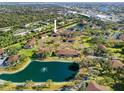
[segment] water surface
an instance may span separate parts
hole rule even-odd
[[[31,80],[35,82],[45,82],[49,79],[51,79],[56,82],[61,82],[72,79],[75,75],[78,72],[76,71],[71,71],[70,72],[69,67],[72,63],[62,62],[42,62],[34,61],[32,62],[23,70],[19,72],[12,74],[2,74],[0,75],[0,79],[1,79],[14,82],[24,82],[28,80]]]

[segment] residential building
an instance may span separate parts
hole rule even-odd
[[[5,60],[6,65],[12,65],[18,62],[19,59],[19,55],[10,55],[6,60],[6,62]]]
[[[112,67],[112,68],[116,69],[119,68],[123,68],[124,66],[124,65],[120,60],[114,59],[113,60],[112,59],[110,63]]]
[[[98,84],[94,81],[90,81],[88,84],[87,89],[85,90],[90,91],[109,91],[109,89],[108,89],[104,86]]]
[[[56,54],[57,56],[64,57],[78,57],[80,55],[79,51],[71,49],[61,49],[57,51]]]
[[[26,45],[23,47],[27,49],[33,48],[36,42],[36,40],[34,36],[32,39],[28,40]]]

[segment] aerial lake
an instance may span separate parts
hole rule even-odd
[[[75,70],[70,70],[69,67],[74,63],[64,62],[44,62],[32,61],[25,69],[19,72],[12,74],[2,74],[0,75],[0,79],[1,79],[14,82],[24,82],[28,80],[31,80],[35,82],[45,82],[49,79],[50,79],[55,82],[60,82],[67,81],[73,79],[76,74],[78,71],[79,70],[73,71]]]

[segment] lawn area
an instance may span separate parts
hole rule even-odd
[[[112,52],[121,51],[121,47],[120,49],[116,48],[108,48],[107,47],[108,51]]]
[[[86,42],[91,39],[91,37],[85,36],[83,36],[82,39],[82,41]]]
[[[113,56],[118,57],[118,58],[123,60],[122,54],[119,52],[121,52],[121,48],[107,48],[107,50],[111,53],[112,53]]]
[[[121,54],[119,53],[112,53],[113,56],[118,57],[120,58]]]
[[[7,49],[13,47],[20,48],[21,46],[21,42],[15,44],[5,47],[5,49]]]
[[[34,52],[36,49],[34,48],[30,49],[21,49],[19,52],[20,55],[24,55],[30,57],[31,57]]]
[[[81,40],[80,41],[83,45],[85,47],[90,47],[91,45],[92,44],[86,42],[91,39],[91,37],[85,36],[82,37],[78,37],[74,39],[78,40],[74,43],[73,47],[74,45],[75,49],[76,47],[82,45],[77,41]]]
[[[90,47],[92,45],[88,43],[83,43],[83,46],[86,47]]]
[[[103,85],[103,82],[101,84],[101,80],[102,81],[104,81],[104,77],[99,76],[95,78],[97,79],[95,80],[98,84]],[[104,83],[105,84],[104,87],[105,85],[107,89],[112,91],[113,90],[110,86],[106,85],[108,83]],[[108,77],[108,78],[112,84],[113,82],[114,84],[114,80],[112,78]]]
[[[67,29],[72,27],[78,24],[76,23],[73,24],[65,27]]]

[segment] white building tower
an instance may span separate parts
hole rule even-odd
[[[54,20],[54,32],[56,33],[57,32],[56,25],[56,20]]]

